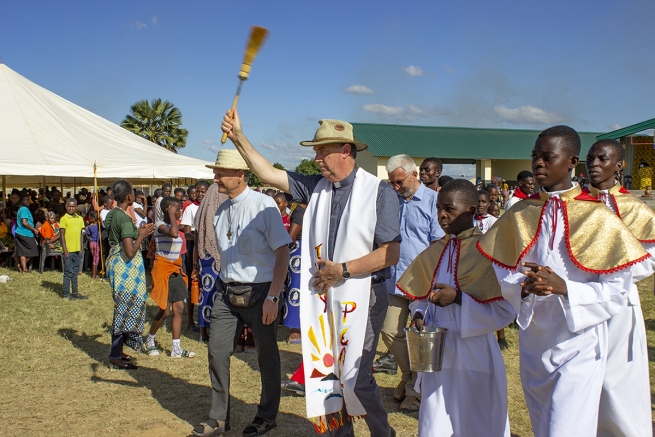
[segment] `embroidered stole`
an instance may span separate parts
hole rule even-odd
[[[630,231],[612,211],[595,198],[582,192],[578,185],[560,196],[565,228],[565,240],[568,254],[575,265],[582,270],[599,274],[606,274],[627,268],[648,258],[648,253]],[[477,243],[478,250],[486,257],[496,264],[511,270],[518,268],[523,257],[537,241],[544,213],[551,202],[547,194],[542,191],[539,200],[527,198],[521,201],[503,214],[495,224]]]
[[[451,235],[446,235],[441,239],[435,242],[417,256],[397,282],[396,287],[411,299],[426,299],[431,290],[442,260],[451,261],[448,252],[453,244],[457,244],[458,248],[457,256],[453,267],[455,284],[458,290],[469,295],[476,301],[480,303],[487,303],[502,299],[501,291],[498,282],[494,280],[495,274],[491,263],[476,250],[476,244],[483,234],[476,226],[457,235],[455,239],[451,239]]]
[[[367,323],[371,288],[371,276],[367,275],[339,281],[323,295],[318,294],[311,285],[319,256],[327,260],[329,227],[333,189],[333,184],[324,178],[318,184],[312,195],[303,219],[300,298],[301,304],[300,314],[305,383],[307,417],[313,421],[317,432],[321,433],[339,428],[345,422],[341,412],[345,404],[349,416],[356,417],[365,415],[366,411],[354,393],[364,342]],[[334,263],[342,263],[369,254],[373,249],[376,214],[377,194],[380,180],[360,168],[357,173],[338,228],[333,257]]]

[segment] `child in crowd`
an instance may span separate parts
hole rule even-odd
[[[100,255],[100,234],[98,228],[98,215],[96,211],[90,211],[88,216],[89,218],[89,224],[85,228],[85,233],[89,239],[89,247],[92,257],[92,279],[97,279],[97,268],[99,263]]]
[[[633,270],[633,280],[628,297],[628,305],[608,321],[608,357],[601,395],[598,428],[598,435],[602,437],[619,435],[636,436],[652,436],[651,411],[651,397],[649,381],[649,364],[645,326],[636,281],[644,279],[644,272],[636,266]],[[618,141],[606,139],[596,142],[588,151],[586,165],[589,178],[589,186],[584,191],[599,199],[617,215],[641,243],[651,256],[651,263],[655,254],[655,212],[642,201],[622,187],[617,178],[623,167],[624,148]]]
[[[40,227],[39,231],[43,239],[45,244],[47,244],[51,251],[61,253],[62,249],[60,238],[59,225],[56,220],[56,215],[53,211],[49,211],[45,214],[46,218],[46,222]]]
[[[187,277],[183,270],[181,257],[182,241],[177,221],[181,218],[181,202],[173,197],[164,197],[159,204],[161,211],[157,214],[164,219],[155,223],[155,231],[154,238],[156,246],[156,255],[152,272],[153,287],[151,297],[158,305],[160,309],[154,320],[144,345],[144,352],[152,356],[160,355],[155,342],[155,336],[162,323],[170,314],[172,307],[173,317],[171,326],[172,332],[172,342],[171,357],[194,357],[195,353],[182,349],[180,343],[182,317],[184,310],[184,300],[187,296]]]
[[[488,213],[488,209],[491,203],[490,193],[484,190],[480,190],[478,193],[478,199],[476,213],[473,224],[478,227],[483,234],[495,223],[497,219],[492,215]]]
[[[514,306],[519,327],[520,370],[523,389],[535,437],[569,435],[579,437],[596,437],[599,417],[599,405],[607,356],[607,320],[621,311],[625,306],[632,281],[632,266],[645,263],[649,255],[616,215],[603,204],[581,190],[571,179],[571,171],[577,166],[580,149],[580,136],[569,126],[554,126],[540,133],[532,152],[532,174],[541,188],[540,199],[525,198],[506,211],[495,224],[477,243],[479,251],[492,261],[504,298]]]
[[[72,197],[66,200],[65,205],[66,213],[60,220],[60,235],[63,254],[64,258],[63,291],[62,297],[72,300],[82,300],[88,297],[78,294],[78,274],[83,241],[84,219],[77,214],[77,201]]]
[[[483,235],[473,223],[478,197],[475,185],[465,179],[456,179],[441,187],[437,201],[437,212],[440,226],[447,234],[423,251],[409,266],[397,283],[397,288],[416,301],[411,305],[414,312],[412,326],[419,330],[426,326],[447,328],[443,352],[443,364],[440,372],[420,373],[416,381],[422,397],[419,413],[419,437],[448,436],[510,436],[508,416],[506,372],[501,352],[493,334],[497,330],[507,325],[514,317],[512,306],[502,298],[500,287],[493,279],[493,266],[476,250],[476,243]]]
[[[496,218],[496,219],[500,217],[500,209],[499,204],[495,202],[491,202],[490,206],[489,204],[488,213],[492,216]]]
[[[495,184],[488,184],[485,189],[489,194],[491,204],[496,203],[496,205],[499,201],[500,196],[500,192],[498,188]]]
[[[280,213],[282,217],[282,221],[287,232],[289,231],[291,223],[290,222],[290,216],[287,212],[287,200],[283,192],[279,192],[273,197],[279,209]]]

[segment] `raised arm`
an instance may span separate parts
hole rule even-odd
[[[257,175],[262,181],[289,194],[290,189],[286,171],[275,168],[272,164],[253,147],[242,131],[240,119],[236,108],[233,115],[231,110],[227,112],[222,123],[221,128],[233,143],[248,165],[251,171]]]

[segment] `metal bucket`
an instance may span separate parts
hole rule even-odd
[[[419,332],[414,328],[405,328],[405,330],[411,370],[415,372],[435,372],[441,370],[443,358],[443,352],[447,329],[439,327],[428,326],[424,326],[424,330]]]

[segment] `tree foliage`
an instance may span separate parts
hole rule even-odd
[[[185,147],[188,134],[186,129],[181,128],[182,120],[182,112],[170,102],[158,98],[151,101],[143,100],[137,102],[130,107],[130,112],[121,123],[122,127],[137,135],[176,153],[179,148]]]
[[[314,160],[303,159],[300,164],[296,168],[296,172],[307,175],[313,175],[321,173],[318,165]]]
[[[249,172],[249,176],[248,185],[251,187],[262,187],[264,183],[260,180],[258,176],[254,174],[255,173],[251,171]]]
[[[281,164],[276,162],[276,163],[273,164],[273,167],[281,170],[286,170],[284,166]]]

